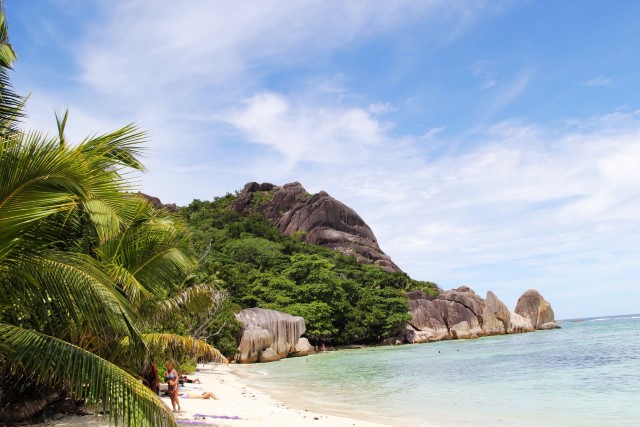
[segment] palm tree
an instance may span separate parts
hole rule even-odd
[[[8,28],[5,17],[3,2],[0,0],[0,134],[4,134],[16,130],[15,125],[16,121],[22,117],[22,106],[25,100],[15,93],[12,88],[9,77],[8,72],[12,67],[13,62],[16,60],[16,55],[12,47],[9,42],[8,32]]]
[[[145,136],[133,124],[105,135],[93,136],[76,145],[68,144],[64,136],[67,114],[58,122],[59,134],[52,138],[38,132],[21,132],[14,127],[15,119],[21,116],[19,97],[5,96],[9,87],[6,71],[15,56],[7,43],[5,17],[0,1],[0,376],[0,421],[13,422],[30,416],[63,393],[103,407],[113,422],[128,425],[176,425],[173,416],[155,394],[138,382],[135,373],[151,351],[204,356],[213,359],[222,357],[216,349],[201,341],[165,332],[150,331],[149,313],[165,313],[184,304],[208,304],[203,296],[211,287],[204,284],[185,290],[184,283],[195,263],[189,251],[184,224],[167,212],[157,210],[131,192],[131,171],[144,171],[140,159]]]

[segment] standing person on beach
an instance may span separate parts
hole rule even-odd
[[[155,363],[152,357],[149,362],[142,370],[141,375],[143,379],[144,384],[151,389],[154,393],[159,394],[159,388],[158,371]]]
[[[175,370],[171,361],[166,361],[166,368],[167,370],[164,375],[164,379],[168,385],[167,393],[170,398],[173,408],[173,412],[181,411],[179,400],[178,390],[179,386],[179,377],[177,371]]]

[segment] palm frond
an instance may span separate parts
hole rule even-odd
[[[101,405],[109,416],[110,423],[126,425],[147,426],[173,426],[177,425],[167,406],[150,390],[135,378],[111,363],[78,347],[53,337],[48,336],[7,324],[0,324],[0,363],[11,366],[13,370],[20,370],[37,382],[59,387],[67,387],[74,398],[84,399],[91,404]]]
[[[54,140],[48,139],[38,132],[23,134],[14,134],[0,141],[0,260],[4,257],[19,238],[39,221],[49,216],[76,208],[77,201],[86,197],[90,191],[90,180],[93,174],[85,167],[86,163],[78,155],[63,149]]]
[[[17,57],[12,47],[9,43],[8,28],[3,5],[0,2],[0,134],[6,135],[17,131],[16,122],[24,116],[23,110],[24,98],[16,94],[13,90],[8,73]]]
[[[187,357],[197,357],[201,359],[220,363],[225,360],[224,356],[213,346],[201,340],[188,336],[184,336],[168,333],[151,333],[142,335],[143,340],[152,353],[162,353],[170,358],[178,360],[184,359]]]
[[[19,260],[9,263],[9,267],[13,266],[13,274],[10,281],[0,281],[0,288],[4,300],[15,305],[17,311],[16,316],[25,319],[33,319],[32,325],[35,329],[60,334],[68,330],[83,330],[96,335],[115,338],[130,336],[137,345],[142,345],[136,327],[137,317],[129,302],[114,287],[108,276],[96,261],[86,255],[54,251],[49,251],[39,254],[23,255]]]
[[[147,139],[146,133],[141,131],[138,127],[133,124],[129,124],[118,130],[103,135],[87,137],[79,146],[78,149],[96,161],[95,166],[101,169],[112,170],[118,170],[122,168],[129,168],[144,172],[145,169],[139,158],[145,154],[142,145]]]
[[[115,238],[104,242],[97,250],[99,259],[110,266],[114,280],[126,295],[137,302],[139,293],[151,295],[158,299],[163,299],[171,292],[177,290],[182,281],[195,266],[195,260],[188,251],[188,235],[185,228],[177,219],[166,212],[155,209],[148,201],[133,197],[129,202],[131,209],[135,210],[130,225]]]
[[[226,297],[226,294],[218,290],[214,284],[196,284],[180,291],[175,295],[171,297],[156,301],[144,308],[144,312],[147,314],[146,319],[152,319],[156,322],[161,322],[173,317],[185,317],[196,316],[208,313],[209,308]]]

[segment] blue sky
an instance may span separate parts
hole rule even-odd
[[[54,131],[54,112],[69,108],[68,137],[78,139],[134,122],[149,131],[148,173],[141,177],[140,190],[180,205],[233,192],[249,181],[284,183],[299,180],[311,193],[323,190],[355,209],[374,230],[382,249],[413,278],[434,281],[445,289],[467,284],[482,295],[492,289],[511,309],[525,289],[536,288],[550,301],[559,319],[640,312],[640,48],[639,1],[570,1],[295,1],[246,2],[133,0],[121,2],[73,0],[5,1],[12,42],[19,56],[12,78],[19,93],[30,94],[28,127]]]

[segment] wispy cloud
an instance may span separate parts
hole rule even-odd
[[[497,84],[497,78],[493,69],[493,63],[488,60],[483,59],[477,61],[471,66],[471,70],[473,75],[480,78],[481,80],[480,86],[478,88],[481,90],[489,89],[493,87]]]
[[[503,83],[498,89],[498,94],[486,112],[490,116],[496,113],[504,108],[518,98],[526,89],[533,75],[533,69],[528,68],[521,71],[508,83]]]
[[[374,114],[369,109],[299,104],[293,103],[280,95],[272,93],[261,93],[246,100],[243,108],[229,114],[227,121],[244,133],[247,139],[255,143],[266,145],[277,151],[286,159],[286,163],[292,166],[301,161],[307,161],[325,164],[341,164],[366,161],[367,152],[365,147],[379,145],[384,138],[385,125],[374,118]]]
[[[594,87],[602,87],[611,86],[613,82],[613,80],[614,79],[600,76],[599,77],[588,80],[583,83],[585,86]]]

